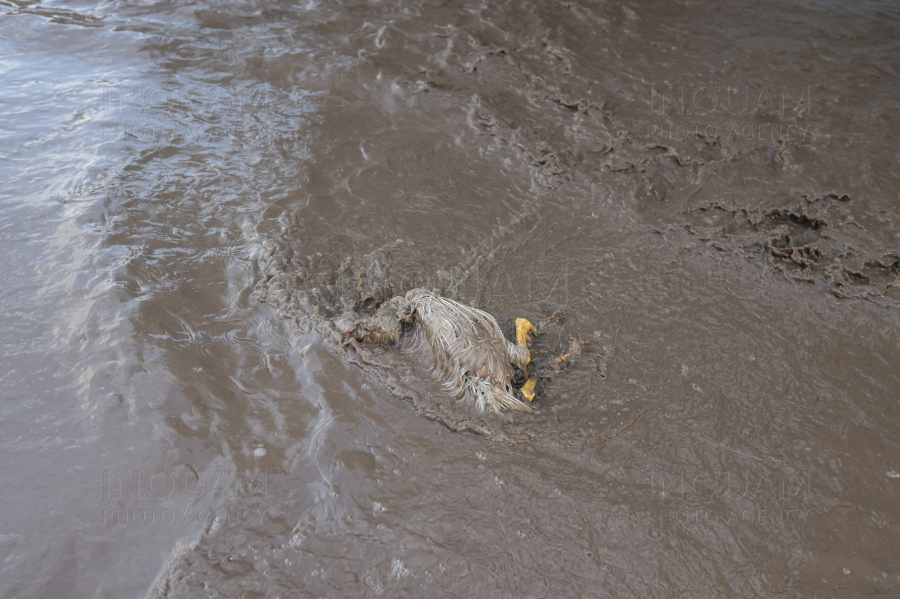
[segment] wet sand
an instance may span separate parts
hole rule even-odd
[[[900,498],[898,248],[900,11],[890,3],[588,3],[413,3],[79,5],[0,3],[3,97],[0,295],[4,365],[0,597],[423,597],[847,597],[900,594]],[[509,337],[517,316],[541,324],[532,352],[543,374],[534,414],[478,415],[444,394],[421,367],[392,347],[348,348],[335,336],[329,320],[351,306],[366,310],[413,287],[426,287],[495,315]],[[550,366],[575,340],[582,348],[558,373]]]

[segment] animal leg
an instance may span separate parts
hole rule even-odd
[[[528,373],[524,366],[531,362],[530,353],[527,346],[527,342],[532,340],[533,336],[532,334],[537,332],[535,328],[531,322],[524,318],[518,318],[516,321],[516,340],[517,346],[524,348],[527,354],[527,358],[522,367],[526,377],[528,377]],[[524,396],[529,402],[534,400],[536,380],[535,378],[526,378],[526,381],[520,390]]]

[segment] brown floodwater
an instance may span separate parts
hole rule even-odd
[[[3,401],[0,405],[0,597],[829,597],[900,596],[900,236],[900,10],[893,2],[496,2],[401,0],[397,2],[45,2],[2,0],[0,4],[0,249],[0,326]],[[515,317],[527,317],[541,328],[532,348],[540,378],[535,414],[478,414],[443,392],[425,370],[395,347],[343,347],[329,321],[349,307],[371,312],[382,300],[415,287],[429,288],[493,314],[510,337]]]

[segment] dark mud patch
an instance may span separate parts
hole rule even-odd
[[[699,207],[692,212],[699,217],[696,225],[688,225],[689,232],[712,247],[727,253],[742,253],[780,273],[791,282],[812,284],[839,298],[849,299],[886,298],[889,302],[898,300],[897,287],[900,282],[900,251],[890,248],[859,222],[850,195],[830,193],[819,196],[804,195],[797,198],[783,198],[767,204],[748,206],[732,206],[716,202]]]

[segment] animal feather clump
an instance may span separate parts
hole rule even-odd
[[[496,320],[486,312],[437,295],[424,289],[413,289],[384,303],[372,317],[360,318],[351,313],[338,318],[334,322],[342,332],[364,342],[391,343],[398,341],[400,333],[399,322],[413,323],[412,340],[404,347],[404,352],[427,364],[449,394],[462,397],[481,411],[490,410],[498,413],[508,408],[532,412],[530,407],[512,394],[511,382],[515,367],[524,368],[528,360],[527,348],[516,346],[505,338]]]

